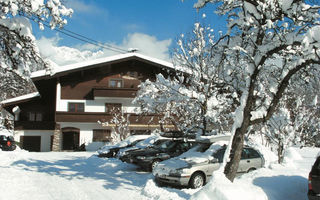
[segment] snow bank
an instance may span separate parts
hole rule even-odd
[[[211,199],[220,200],[232,200],[236,199],[257,200],[266,200],[268,199],[266,195],[264,195],[262,189],[254,186],[253,185],[245,184],[242,182],[231,183],[224,175],[224,174],[219,171],[215,171],[214,174],[215,179],[211,179],[211,181],[199,192],[192,196],[191,200],[213,200]]]
[[[305,148],[301,149],[292,147],[285,152],[285,158],[288,162],[281,165],[280,164],[272,163],[266,168],[262,168],[238,177],[232,183],[219,171],[214,172],[215,179],[211,179],[209,183],[191,197],[192,200],[207,200],[211,199],[220,200],[232,200],[236,199],[257,200],[284,200],[282,199],[298,200],[307,199],[306,193],[307,195],[308,175],[311,167],[315,160],[315,156],[319,152],[319,148]]]
[[[175,189],[171,189],[163,188],[158,187],[153,180],[148,180],[145,187],[143,189],[141,194],[147,197],[149,198],[147,199],[162,200],[167,200],[171,199],[178,200],[184,200],[187,198],[179,196],[179,194],[175,192],[170,192],[174,190]]]

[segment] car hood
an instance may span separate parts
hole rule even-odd
[[[207,158],[198,159],[184,158],[179,158],[175,157],[168,160],[166,160],[158,164],[159,167],[165,168],[169,170],[174,170],[184,168],[190,168],[194,166],[200,165],[204,165],[209,163],[209,159]]]

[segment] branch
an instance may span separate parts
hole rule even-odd
[[[258,124],[264,122],[265,122],[271,118],[276,109],[278,104],[279,104],[280,100],[282,97],[285,90],[289,84],[290,79],[300,70],[312,64],[319,64],[319,62],[315,60],[309,60],[297,66],[289,71],[287,75],[283,78],[278,87],[278,89],[271,102],[268,109],[267,108],[267,113],[264,117],[255,119],[256,120],[250,120],[250,125]]]

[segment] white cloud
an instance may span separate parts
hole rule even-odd
[[[132,33],[134,34],[130,34],[125,38],[120,46],[123,48],[127,49],[131,48],[135,48],[139,49],[139,53],[157,58],[169,61],[170,60],[169,53],[169,48],[171,44],[172,40],[171,39],[163,40],[158,40],[155,36],[151,36],[146,34],[140,33]]]
[[[51,38],[47,38],[43,37],[36,41],[39,48],[41,54],[44,59],[49,59],[59,65],[63,65],[70,64],[103,57],[119,54],[119,52],[115,52],[107,49],[99,49],[98,47],[91,44],[84,44],[73,47],[59,46],[59,41],[62,39],[58,36]],[[123,40],[121,44],[112,44],[108,43],[107,45],[111,45],[122,49],[127,50],[131,48],[137,48],[139,53],[149,56],[168,61],[170,61],[169,50],[171,43],[171,39],[163,40],[158,40],[156,37],[141,33],[134,33],[126,36]]]
[[[92,14],[96,15],[98,14],[102,14],[107,15],[108,11],[106,10],[104,10],[97,6],[93,4],[88,4],[87,2],[80,0],[70,0],[66,2],[66,6],[73,9],[75,13],[75,14],[80,13],[84,13],[92,15]]]
[[[35,42],[37,43],[41,55],[44,59],[48,59],[57,64],[61,66],[63,65],[75,63],[80,62],[91,59],[95,59],[101,57],[103,53],[104,52],[98,51],[94,52],[86,50],[81,51],[75,48],[68,47],[64,46],[58,46],[58,43],[60,39],[57,35],[56,37],[51,38],[47,38],[43,37]]]

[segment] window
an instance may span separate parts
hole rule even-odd
[[[133,78],[137,78],[138,77],[138,73],[134,71],[130,71],[126,74],[129,74],[127,75]]]
[[[120,108],[122,108],[122,104],[114,103],[106,103],[105,106],[105,112],[108,113],[115,112],[119,112],[123,109]]]
[[[151,133],[151,131],[149,130],[131,130],[130,133],[130,135],[150,135]]]
[[[68,111],[71,112],[84,112],[84,103],[69,103],[68,106]]]
[[[109,82],[109,87],[116,88],[122,88],[123,86],[123,81],[120,79],[111,79]]]
[[[42,113],[36,112],[29,112],[29,116],[28,117],[29,121],[42,121],[43,120],[43,116]]]
[[[244,151],[248,151],[249,157],[250,158],[260,158],[260,157],[259,153],[255,150],[250,148],[245,148]]]
[[[105,129],[94,129],[93,132],[93,137],[92,141],[95,142],[110,142],[111,140],[111,130]]]
[[[223,161],[224,154],[226,149],[224,148],[222,149],[220,149],[213,154],[213,157],[219,160],[217,161],[220,163],[224,162]]]

